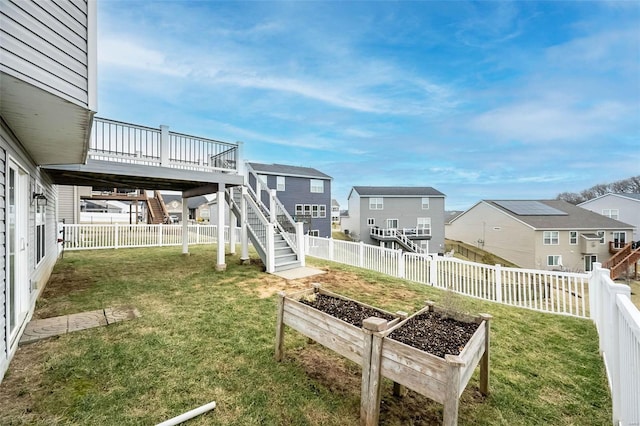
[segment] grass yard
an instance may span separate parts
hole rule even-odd
[[[146,425],[155,424],[214,400],[218,403],[215,410],[193,420],[188,425],[353,425],[359,422],[360,368],[287,328],[284,362],[274,362],[276,292],[306,288],[316,281],[328,289],[388,310],[416,311],[428,299],[474,313],[487,312],[493,315],[490,394],[486,399],[478,393],[478,368],[461,399],[459,425],[605,425],[611,423],[611,404],[603,365],[599,356],[596,330],[590,321],[528,311],[457,296],[436,289],[329,262],[308,259],[308,264],[327,270],[326,274],[292,282],[262,273],[258,262],[241,267],[238,257],[227,256],[227,271],[215,271],[215,246],[195,246],[189,256],[182,256],[180,247],[68,252],[56,267],[51,280],[38,303],[36,317],[46,317],[129,304],[138,308],[142,318],[74,333],[20,347],[0,388],[0,424],[5,425]],[[412,392],[401,400],[391,396],[391,383],[385,383],[382,390],[381,425],[429,425],[442,423],[442,406]]]

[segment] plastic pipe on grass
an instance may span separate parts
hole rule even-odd
[[[213,410],[216,406],[216,402],[214,401],[209,403],[173,418],[160,423],[155,426],[173,426],[177,425],[204,413],[208,411]]]

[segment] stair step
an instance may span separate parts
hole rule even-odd
[[[293,253],[289,253],[291,254],[280,255],[276,255],[275,258],[275,264],[278,265],[289,262],[293,261],[297,261],[297,254]]]
[[[301,265],[300,261],[291,261],[293,262],[289,262],[280,264],[276,264],[275,269],[276,272],[281,272],[286,270],[293,269],[300,267],[301,267]]]

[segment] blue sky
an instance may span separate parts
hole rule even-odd
[[[446,209],[465,209],[482,199],[543,199],[640,174],[640,1],[594,2],[494,2],[376,1],[332,2],[124,1],[106,0],[98,2],[98,116],[154,127],[165,124],[175,131],[226,141],[243,141],[246,160],[314,167],[333,177],[333,196],[345,207],[350,188],[356,185],[432,186],[446,194]]]

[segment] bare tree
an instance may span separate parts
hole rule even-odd
[[[610,193],[640,193],[640,175],[606,184],[598,184],[588,189],[584,190],[579,193],[563,192],[557,195],[556,199],[564,200],[575,205],[588,200]]]

